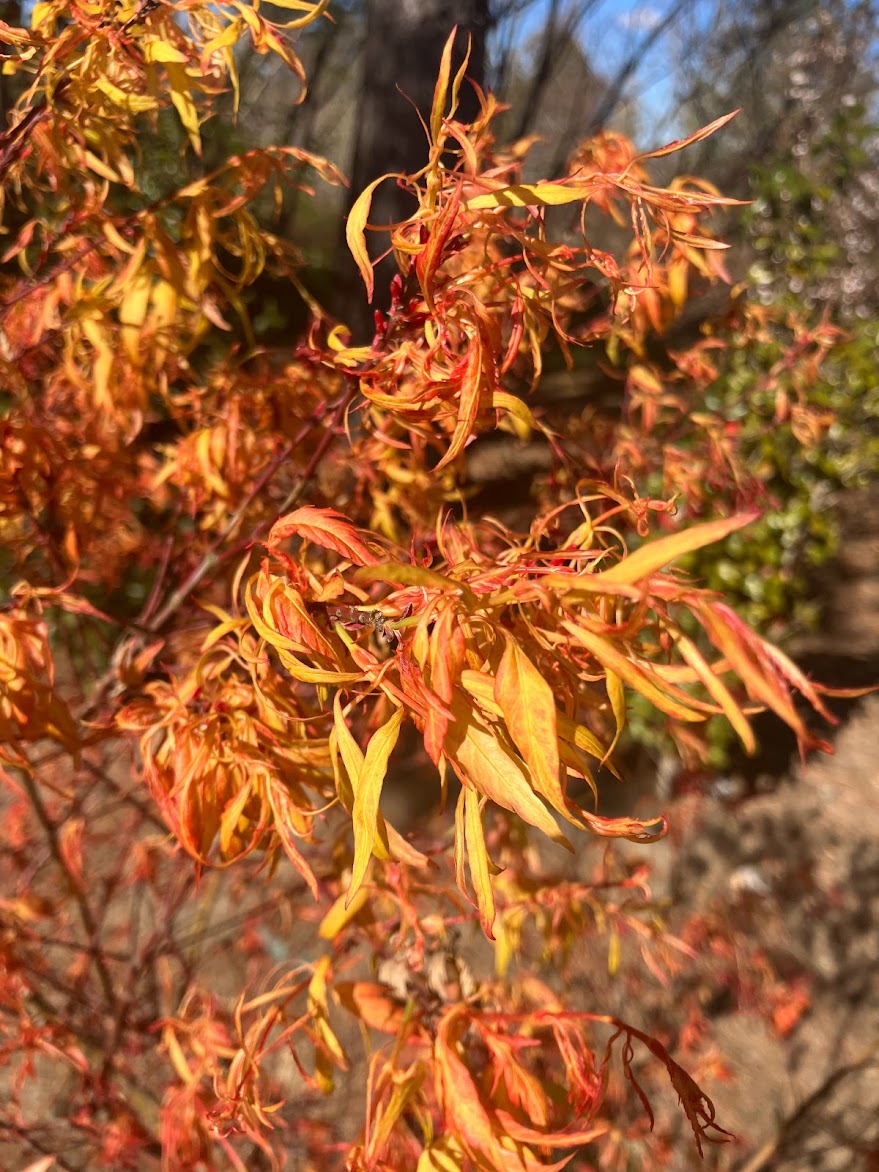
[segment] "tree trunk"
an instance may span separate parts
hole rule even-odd
[[[485,44],[489,0],[369,0],[367,34],[358,115],[358,131],[352,170],[351,203],[373,179],[385,173],[417,171],[426,162],[428,145],[419,116],[428,121],[443,47],[454,25],[459,26],[452,69],[461,64],[468,34],[472,37],[468,76],[480,86],[484,84]],[[389,180],[374,193],[370,222],[383,225],[405,219],[414,209],[412,197]],[[372,311],[365,307],[361,283],[350,298],[345,297],[345,319],[364,342],[371,336]],[[375,308],[385,308],[388,302],[388,283],[395,269],[390,261],[377,269]],[[478,102],[473,88],[465,82],[460,91],[458,117],[466,122],[478,114]],[[374,253],[386,246],[386,237],[377,237]]]

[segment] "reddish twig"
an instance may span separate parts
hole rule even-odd
[[[67,879],[70,892],[78,909],[89,943],[89,953],[96,970],[108,1006],[115,1008],[117,1000],[112,978],[100,948],[100,935],[96,917],[77,876],[72,873],[65,857],[57,827],[44,803],[39,789],[30,770],[22,770],[22,784],[35,815],[43,830],[51,856]]]

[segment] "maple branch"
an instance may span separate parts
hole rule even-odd
[[[288,494],[279,507],[279,514],[283,514],[298,502],[306,486],[313,476],[320,461],[338,436],[338,429],[356,393],[357,383],[353,377],[349,376],[349,387],[335,405],[330,423],[317,445],[299,479],[299,483]],[[294,446],[301,442],[298,436]]]
[[[220,555],[220,550],[237,528],[255,499],[263,490],[282,465],[326,413],[326,405],[322,403],[294,439],[283,447],[248,493],[227,524],[186,579],[172,594],[165,604],[145,626],[149,633],[157,633],[176,612],[208,574],[222,563],[242,552],[240,545]],[[278,513],[283,514],[298,500],[311,480],[319,462],[337,436],[337,429],[356,392],[356,381],[352,378],[346,392],[336,403],[329,424],[306,465],[296,485],[280,505]],[[254,528],[246,546],[259,540],[268,523],[264,522]]]
[[[79,879],[71,870],[65,857],[56,825],[43,801],[30,769],[23,769],[22,774],[22,783],[36,817],[44,832],[52,858],[67,879],[69,890],[77,906],[89,943],[89,953],[96,970],[108,1005],[115,1008],[117,1001],[112,979],[99,946],[99,931],[96,918]]]

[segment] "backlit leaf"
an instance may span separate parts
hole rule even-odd
[[[451,68],[451,55],[457,30],[453,29],[444,46],[441,57],[431,110],[430,129],[432,141],[436,142],[439,138],[447,95]]]
[[[524,763],[518,760],[498,739],[462,699],[456,699],[453,708],[457,720],[449,727],[445,747],[446,754],[464,781],[497,804],[515,813],[525,821],[541,830],[549,837],[570,849],[570,844],[534,791]]]
[[[730,534],[756,520],[759,514],[749,513],[700,524],[647,543],[612,567],[596,574],[592,580],[596,583],[609,582],[633,585],[658,572],[680,557],[723,539]]]
[[[600,761],[604,761],[607,755],[607,747],[586,727],[573,721],[562,713],[557,711],[557,724],[560,736],[569,743],[587,752]]]
[[[810,734],[796,709],[789,691],[780,673],[767,674],[751,652],[737,627],[744,626],[734,615],[726,613],[722,606],[700,606],[699,614],[706,633],[714,646],[719,650],[752,697],[772,710],[796,732],[801,749],[815,745],[816,739]]]
[[[333,705],[334,715],[334,726],[336,737],[336,743],[349,780],[352,786],[352,799],[356,789],[356,785],[363,768],[364,754],[351,732],[342,710],[340,693],[337,691],[334,697]]]
[[[720,117],[686,137],[672,142],[664,146],[638,155],[632,162],[633,166],[649,159],[663,157],[681,150],[688,146],[704,140],[733,119],[741,111],[738,109]]]
[[[187,60],[186,54],[170,43],[159,38],[144,38],[144,56],[147,61],[153,62],[186,64]]]
[[[158,105],[156,99],[144,94],[135,94],[124,91],[111,82],[108,78],[101,76],[96,79],[95,86],[109,98],[114,104],[127,113],[135,115],[150,110],[156,109]]]
[[[245,590],[245,605],[252,623],[260,636],[271,646],[277,650],[280,658],[294,679],[313,684],[339,684],[355,682],[362,679],[362,672],[345,672],[311,667],[299,659],[293,652],[299,648],[296,642],[281,633],[278,629],[272,607],[277,589],[269,591],[260,603],[254,595],[255,578],[249,581]],[[284,582],[278,579],[278,587],[283,590]]]
[[[191,83],[184,66],[170,62],[165,65],[171,88],[170,96],[196,155],[201,156],[201,143],[197,110],[191,94]]]
[[[611,641],[568,621],[564,621],[563,625],[575,639],[589,650],[600,664],[611,671],[624,683],[642,695],[662,711],[680,720],[694,722],[704,721],[705,717],[680,703],[662,690],[651,676],[647,674],[647,669],[629,659],[613,645]]]
[[[152,280],[149,271],[142,268],[129,282],[119,312],[119,317],[123,327],[122,332],[123,343],[129,358],[135,363],[139,362],[141,332],[146,315],[151,293]]]
[[[371,182],[357,198],[349,211],[346,226],[346,241],[363,279],[365,284],[368,302],[372,302],[374,290],[374,272],[366,244],[365,231],[368,220],[373,194],[378,185],[386,179],[394,178],[389,175],[384,175]]]
[[[494,696],[501,709],[512,739],[530,770],[535,789],[564,817],[570,818],[560,783],[560,767],[557,735],[555,699],[551,688],[514,639],[504,633],[504,650],[495,680]]]
[[[560,182],[542,182],[530,184],[513,184],[466,200],[465,207],[469,210],[477,210],[506,207],[558,206],[580,201],[590,194],[595,186],[581,184],[571,185]]]
[[[694,670],[710,695],[715,700],[738,735],[748,754],[756,751],[756,743],[751,726],[726,686],[705,660],[693,642],[682,633],[673,630],[671,634],[682,656]]]
[[[475,423],[480,410],[483,387],[483,353],[480,343],[474,339],[468,353],[466,366],[461,385],[456,425],[448,449],[436,466],[435,471],[439,471],[459,455],[474,432]]]
[[[504,713],[495,696],[495,682],[493,677],[486,672],[481,672],[468,668],[461,672],[461,683],[467,692],[476,699],[480,707],[487,715],[503,718]]]
[[[305,0],[271,0],[274,5],[284,9],[305,12],[303,17],[286,23],[283,27],[287,29],[296,29],[303,28],[317,20],[329,7],[330,0],[316,0],[313,4]]]
[[[492,392],[492,407],[507,412],[521,428],[517,427],[517,433],[522,440],[527,439],[530,432],[537,427],[536,420],[527,405],[518,397],[504,391],[496,390]]]
[[[602,762],[612,754],[626,725],[626,707],[625,694],[622,681],[618,675],[606,667],[605,676],[605,684],[608,696],[614,716],[616,729],[613,740],[607,750]]]
[[[431,225],[427,242],[416,258],[416,271],[428,307],[433,314],[436,310],[433,297],[433,289],[436,271],[442,262],[447,244],[455,225],[460,204],[460,189],[456,188],[451,197],[442,207],[439,214]]]
[[[483,833],[481,803],[478,793],[468,788],[463,788],[459,799],[464,805],[463,829],[467,853],[467,858],[481,923],[486,936],[490,939],[495,939],[492,930],[495,918],[495,903],[491,881],[490,866]]]
[[[347,892],[340,895],[322,920],[318,929],[318,936],[325,940],[334,940],[361,911],[369,901],[370,893],[368,889],[361,887],[360,891],[350,901]]]

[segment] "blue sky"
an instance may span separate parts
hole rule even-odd
[[[654,29],[658,27],[675,5],[675,0],[598,0],[592,2],[578,29],[580,43],[596,71],[610,78]],[[650,48],[627,88],[627,92],[638,96],[641,106],[642,130],[652,144],[678,132],[674,118],[674,69],[681,58],[676,24],[663,33]],[[538,36],[548,9],[548,0],[534,4],[521,21],[521,40]],[[693,33],[693,21],[704,20],[711,7],[705,0],[694,0],[691,9],[684,19],[688,36]]]

